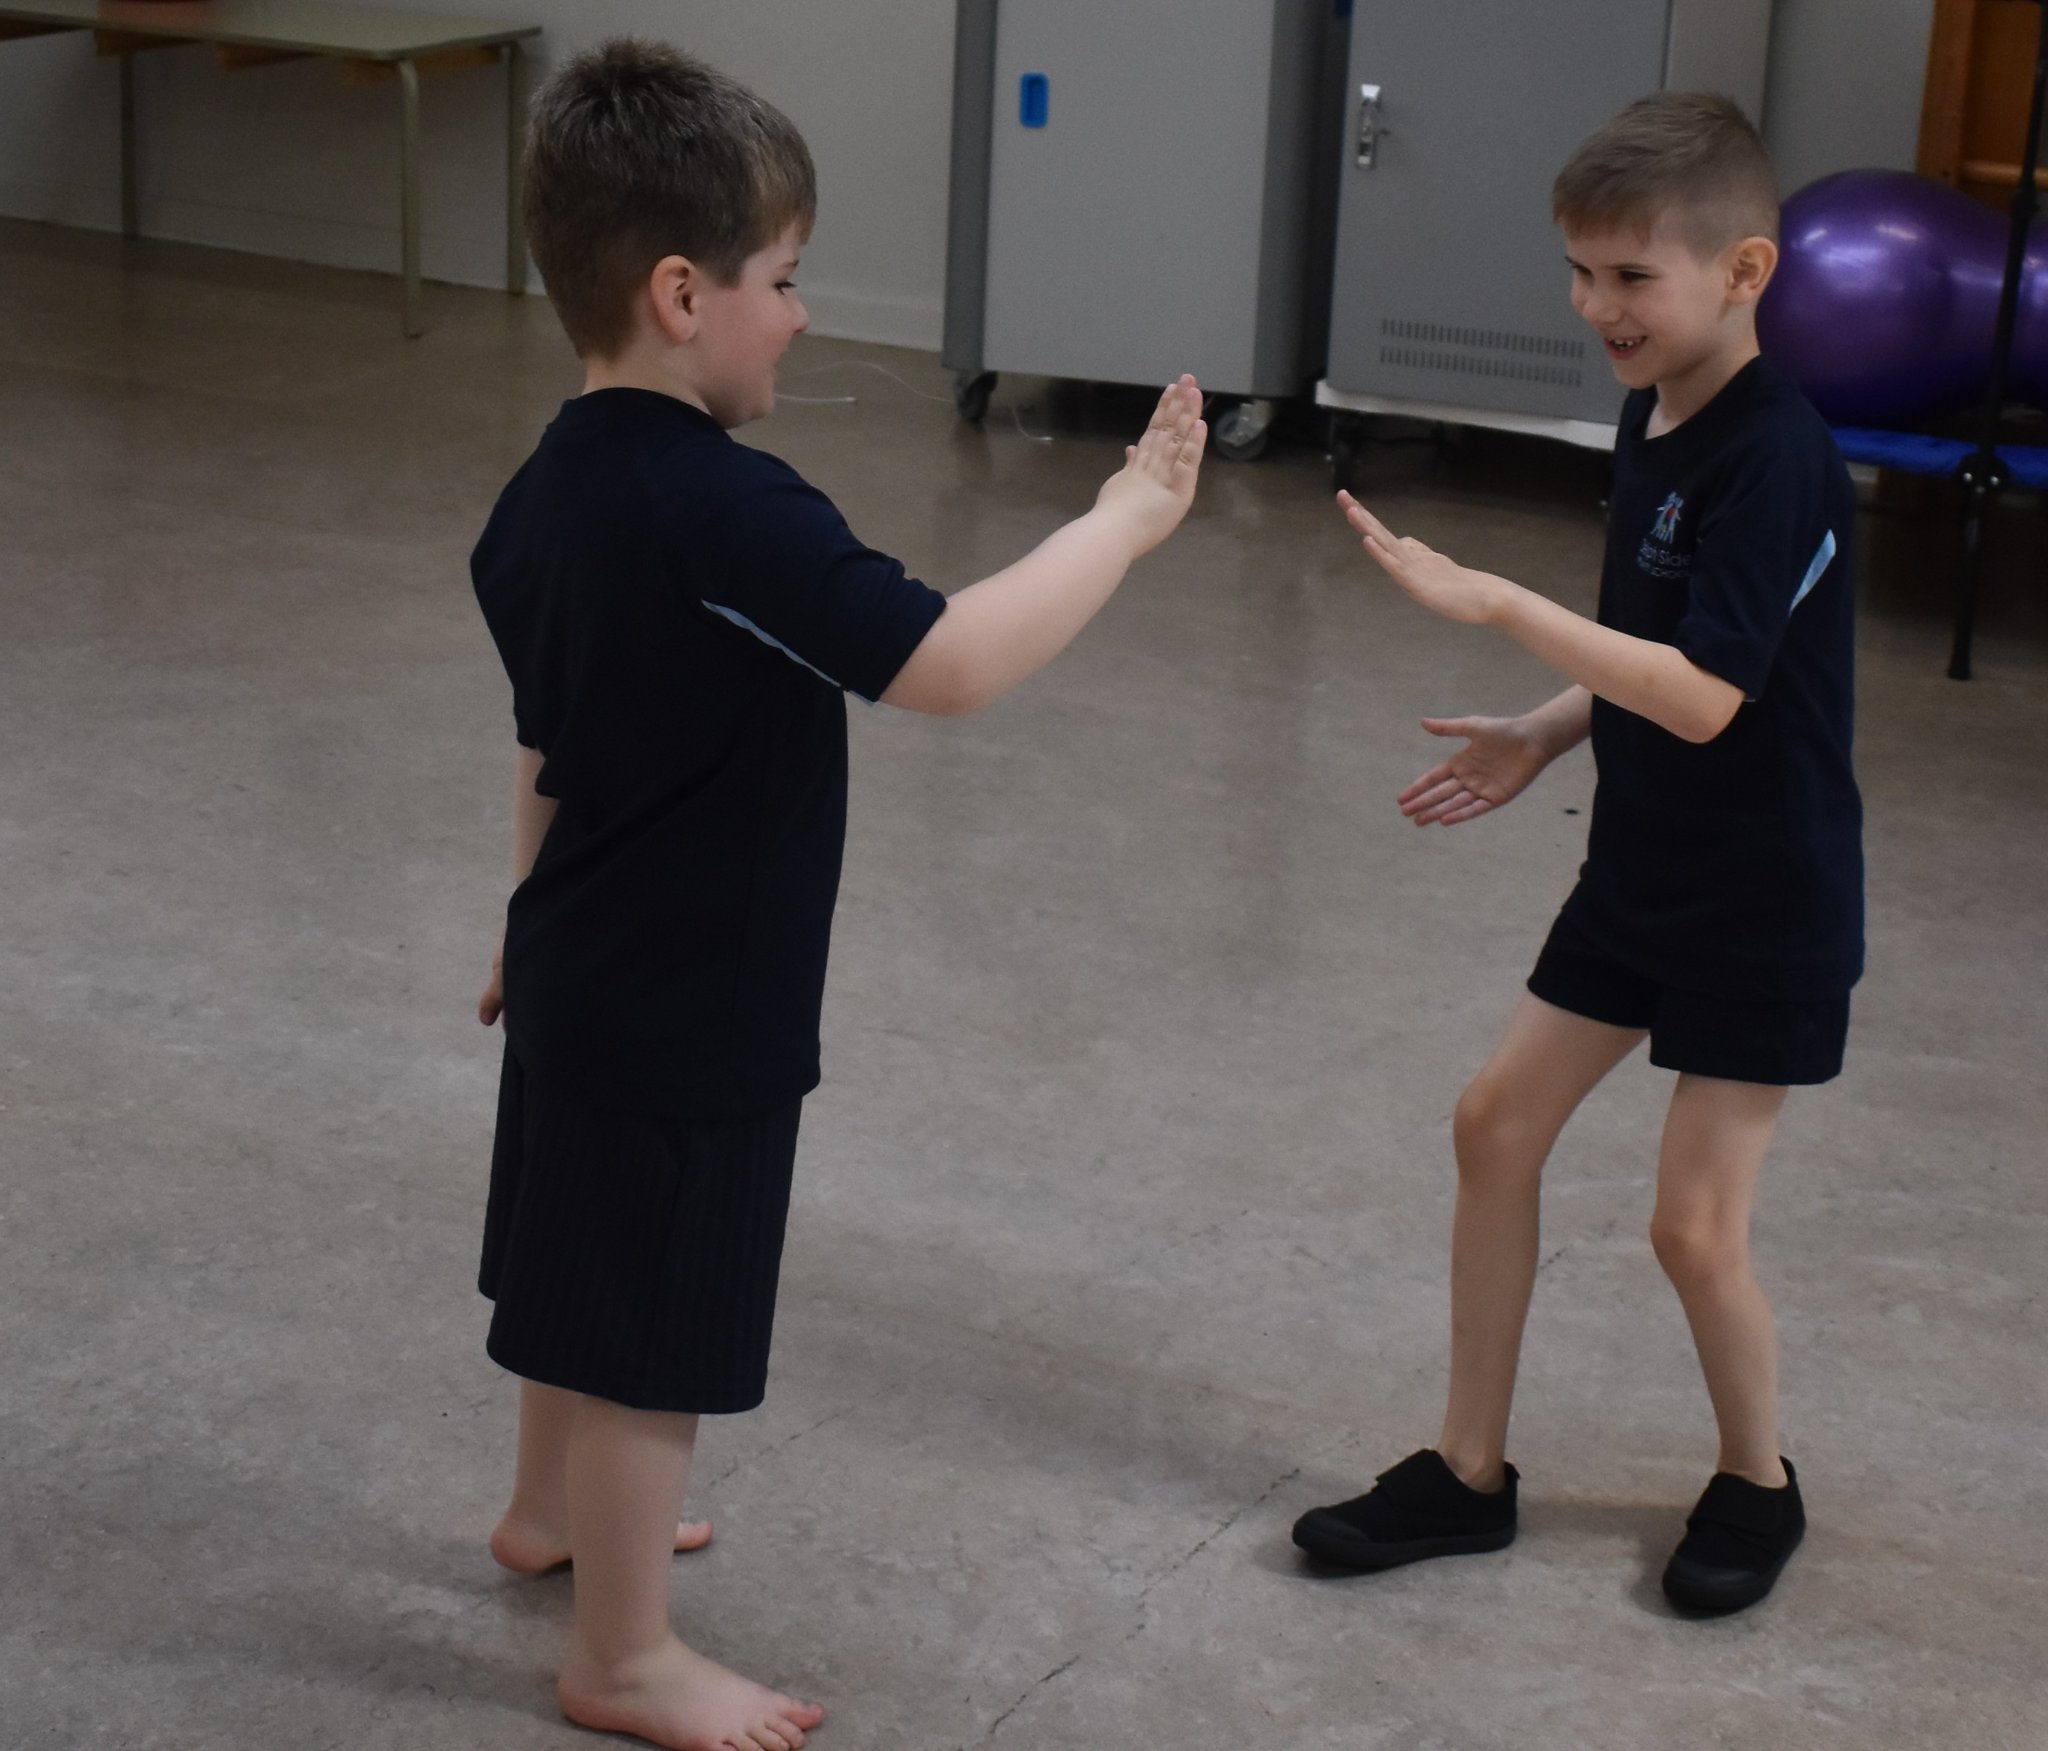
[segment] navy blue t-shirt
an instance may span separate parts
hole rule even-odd
[[[1645,436],[1655,392],[1631,393],[1621,416],[1598,618],[1604,626],[1676,647],[1697,665],[1742,689],[1746,700],[1714,741],[1696,745],[1601,699],[1593,702],[1592,739],[1598,774],[1587,860],[1566,911],[1597,944],[1635,970],[1678,989],[1780,1001],[1842,995],[1861,975],[1864,948],[1861,802],[1852,768],[1854,491],[1829,430],[1782,369],[1761,358],[1745,366],[1707,406],[1663,436]]]
[[[569,400],[501,496],[470,562],[478,600],[511,680],[517,738],[544,755],[537,788],[559,805],[532,872],[510,899],[504,960],[505,1028],[526,1074],[653,1111],[743,1115],[786,1103],[817,1086],[822,989],[844,842],[847,764],[844,690],[876,700],[943,611],[944,598],[856,539],[832,503],[781,461],[738,443],[706,413],[664,394],[618,387]]]

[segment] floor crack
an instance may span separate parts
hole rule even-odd
[[[1136,1600],[1140,1613],[1140,1622],[1124,1640],[1131,1640],[1145,1629],[1144,1608],[1155,1589],[1175,1576],[1202,1554],[1212,1543],[1226,1533],[1246,1515],[1261,1507],[1282,1489],[1301,1475],[1302,1467],[1297,1465],[1276,1478],[1252,1500],[1239,1506],[1181,1557],[1156,1575],[1141,1589]]]
[[[708,1490],[716,1487],[729,1479],[745,1466],[758,1463],[850,1414],[856,1406],[849,1404],[834,1411],[815,1422],[786,1436],[766,1447],[732,1460],[714,1477],[708,1480],[704,1487]]]
[[[1078,1652],[1054,1668],[1034,1683],[1007,1708],[993,1720],[984,1736],[984,1742],[993,1739],[998,1729],[1043,1688],[1079,1662],[1082,1656]]]

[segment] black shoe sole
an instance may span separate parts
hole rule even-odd
[[[1505,1548],[1516,1537],[1514,1526],[1478,1533],[1394,1542],[1374,1541],[1316,1510],[1299,1519],[1293,1529],[1293,1543],[1311,1556],[1330,1565],[1360,1572],[1377,1572],[1436,1557],[1485,1553]]]
[[[1669,1601],[1680,1610],[1695,1616],[1722,1616],[1743,1610],[1761,1601],[1771,1592],[1788,1561],[1803,1540],[1803,1530],[1770,1569],[1741,1577],[1738,1581],[1713,1581],[1702,1575],[1688,1573],[1674,1560],[1664,1571],[1661,1588]]]

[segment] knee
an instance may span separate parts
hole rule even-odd
[[[1540,1171],[1548,1141],[1528,1123],[1525,1108],[1499,1080],[1483,1074],[1467,1087],[1455,1107],[1453,1122],[1454,1145],[1462,1182],[1494,1184],[1529,1179]]]
[[[1650,1237],[1655,1255],[1669,1279],[1680,1288],[1711,1284],[1747,1269],[1747,1236],[1707,1213],[1671,1213],[1660,1211],[1652,1219]]]

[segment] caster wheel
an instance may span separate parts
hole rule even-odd
[[[1277,409],[1273,401],[1251,399],[1237,403],[1212,423],[1210,435],[1211,447],[1227,461],[1251,463],[1263,455],[1268,446]]]
[[[997,379],[995,372],[962,370],[955,375],[954,399],[957,412],[962,419],[970,423],[980,424],[987,414]]]

